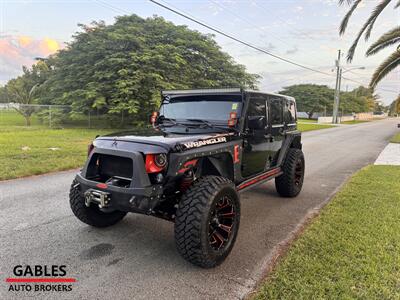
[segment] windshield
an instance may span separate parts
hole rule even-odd
[[[241,96],[239,95],[201,95],[197,96],[181,96],[172,98],[164,101],[160,109],[160,115],[164,116],[165,118],[177,120],[200,120],[209,121],[215,123],[227,123],[230,117],[230,112],[235,112],[239,118],[242,107]]]

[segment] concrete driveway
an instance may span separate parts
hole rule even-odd
[[[275,246],[285,239],[308,212],[330,198],[352,173],[374,161],[397,129],[398,120],[386,120],[305,133],[303,137],[306,162],[306,175],[304,188],[300,196],[294,199],[278,198],[273,183],[268,183],[242,194],[242,213],[241,226],[235,247],[226,262],[216,269],[204,270],[193,266],[182,259],[175,249],[172,223],[145,216],[130,214],[120,223],[111,228],[97,229],[82,224],[73,216],[68,204],[68,190],[75,173],[70,171],[10,181],[0,182],[0,299],[18,299],[24,296],[55,299],[232,299],[243,297],[260,278],[265,263]],[[18,293],[9,291],[5,278],[12,276],[12,268],[18,264],[67,265],[67,276],[78,278],[71,292]]]

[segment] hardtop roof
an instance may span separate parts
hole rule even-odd
[[[177,95],[175,96],[182,95],[198,95],[229,94],[237,94],[254,93],[268,95],[283,97],[294,101],[296,100],[293,97],[280,94],[276,93],[260,91],[261,90],[256,90],[236,88],[220,88],[218,89],[197,89],[175,90],[167,90],[161,91],[161,95],[164,96],[170,95],[172,96]]]

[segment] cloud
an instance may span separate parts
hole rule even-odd
[[[214,3],[212,3],[210,2],[207,6],[208,10],[210,10],[212,15],[215,16],[219,15],[223,10],[218,4]]]
[[[270,42],[264,46],[263,49],[268,51],[272,51],[276,49],[276,46]]]
[[[286,52],[287,55],[291,55],[297,53],[299,50],[297,46],[295,46],[291,49],[288,49]]]
[[[28,36],[20,36],[19,38],[18,36],[18,41],[21,47],[26,47],[30,44],[32,43],[32,38]]]
[[[45,57],[56,52],[64,46],[63,44],[51,38],[35,39],[29,36],[3,35],[0,39],[0,51],[1,75],[0,81],[4,82],[7,79],[14,77],[21,72],[23,65],[28,66],[32,65],[37,57]]]
[[[56,40],[48,38],[44,38],[40,43],[41,51],[42,49],[43,53],[51,54],[59,50],[60,49],[60,45]]]
[[[335,47],[330,46],[325,44],[321,44],[319,48],[324,51],[331,54],[336,54],[337,52],[337,48]]]
[[[301,5],[297,6],[294,8],[294,11],[298,13],[303,11],[304,10],[303,6],[299,6]]]

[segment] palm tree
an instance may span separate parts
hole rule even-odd
[[[382,35],[377,41],[370,46],[366,53],[366,57],[375,54],[389,46],[398,44],[396,50],[383,62],[377,68],[372,76],[370,83],[370,87],[375,88],[378,83],[389,73],[400,65],[400,25]],[[369,39],[371,32],[378,17],[382,12],[393,0],[381,0],[376,6],[369,17],[360,30],[348,51],[347,58],[348,62],[351,62],[353,58],[359,41],[363,35],[366,41]],[[342,35],[345,33],[349,20],[353,13],[363,0],[339,0],[339,5],[343,5],[345,2],[351,7],[343,19],[340,28],[340,34]],[[394,7],[394,9],[400,8],[400,0],[395,0],[397,2]]]

